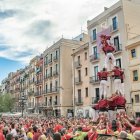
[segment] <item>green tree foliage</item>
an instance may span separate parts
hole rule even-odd
[[[14,98],[10,95],[12,94],[3,94],[5,95],[0,95],[0,112],[11,112],[14,106],[15,102]]]

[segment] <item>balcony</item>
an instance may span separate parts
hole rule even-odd
[[[53,74],[52,76],[52,73],[48,73],[50,74],[47,74],[47,78],[52,78]]]
[[[35,103],[35,107],[42,107],[43,105],[43,104],[39,102],[40,103]]]
[[[58,93],[59,91],[60,90],[56,87],[57,88],[52,88],[52,93]]]
[[[119,45],[115,47],[115,50],[114,55],[117,54],[121,53],[122,51],[122,44],[119,44]]]
[[[34,95],[34,91],[29,91],[28,94],[28,96],[33,96]]]
[[[42,92],[35,92],[34,96],[37,97],[38,97],[42,96]]]
[[[48,102],[48,107],[52,107],[52,102]]]
[[[53,61],[57,61],[59,57],[60,56],[57,55],[53,56]]]
[[[33,84],[34,82],[34,80],[30,80],[29,83],[29,84]]]
[[[99,55],[99,53],[94,54],[90,55],[90,62],[98,62],[100,60]]]
[[[77,77],[79,78],[75,78],[75,84],[78,85],[82,84],[82,82],[81,78]]]
[[[92,97],[91,99],[91,103],[92,105],[98,103],[99,99],[99,97]]]
[[[47,66],[48,66],[49,62],[50,61],[45,61],[44,65]]]
[[[43,82],[43,80],[37,80],[35,83],[36,85],[44,83]]]
[[[42,73],[42,68],[37,68],[36,73],[37,74]]]
[[[83,105],[83,98],[76,98],[75,100],[75,104],[78,106]]]
[[[55,106],[60,106],[60,103],[58,101],[54,101],[53,104]]]
[[[74,65],[76,69],[81,68],[82,64],[81,66],[80,61],[76,61],[78,62],[74,62]]]
[[[52,59],[49,59],[48,62],[50,64],[52,64]]]
[[[58,76],[59,72],[58,74],[58,71],[53,71],[53,76]]]
[[[34,108],[35,107],[34,102],[29,102],[28,104],[28,108]]]
[[[94,76],[90,77],[90,83],[94,85],[95,84],[99,84],[100,82],[99,78],[97,77],[99,76]]]

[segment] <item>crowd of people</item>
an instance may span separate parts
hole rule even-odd
[[[49,118],[27,117],[23,118],[11,117],[5,117],[1,118],[0,123],[0,140],[140,140],[140,118],[130,118],[123,112],[118,113],[116,117],[116,120],[110,120],[107,113],[105,112],[101,112],[103,113],[99,113],[99,118],[95,121],[94,122],[92,118],[67,118],[63,117],[59,118],[53,117]]]

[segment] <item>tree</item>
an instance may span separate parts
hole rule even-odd
[[[11,94],[3,94],[5,95],[1,95],[0,98],[0,112],[11,112],[14,106],[15,102],[16,101],[12,98]]]

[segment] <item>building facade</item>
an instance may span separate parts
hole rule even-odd
[[[120,1],[115,4],[109,8],[105,8],[104,12],[99,15],[93,19],[88,21],[87,24],[88,29],[88,33],[90,37],[89,49],[90,61],[90,73],[89,71],[90,77],[90,92],[92,95],[93,99],[93,103],[97,102],[98,101],[100,96],[99,83],[100,83],[97,74],[100,70],[101,71],[104,66],[105,55],[101,52],[99,47],[98,46],[100,45],[98,40],[99,38],[99,34],[103,33],[109,35],[111,35],[111,42],[115,47],[116,49],[113,55],[114,55],[116,62],[115,66],[116,65],[123,69],[125,74],[126,75],[130,74],[127,68],[129,62],[127,58],[127,54],[125,48],[126,43],[129,37],[130,37],[130,32],[129,34],[130,28],[129,30],[128,25],[130,20],[132,24],[132,16],[136,25],[138,21],[133,13],[130,18],[130,12],[138,11],[138,7],[137,6],[136,1],[129,1],[125,0],[127,1]],[[125,98],[127,99],[127,103],[128,107],[129,105],[131,106],[130,88],[130,84],[129,77],[125,76],[124,83],[124,90]],[[114,88],[113,79],[109,77],[108,79],[108,83],[107,96],[109,97],[114,92]],[[131,31],[132,33],[132,28]]]
[[[129,73],[129,79],[131,84],[130,89],[131,99],[133,107],[132,109],[134,110],[131,110],[135,113],[136,117],[140,117],[140,36],[138,36],[128,41],[126,47],[127,52],[128,56],[129,63],[128,67]]]

